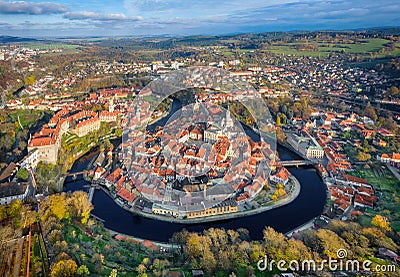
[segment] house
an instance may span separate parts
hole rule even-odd
[[[27,148],[29,152],[34,151],[36,149],[39,162],[40,161],[55,164],[58,158],[58,151],[61,145],[61,140],[56,130],[53,131],[44,127],[40,132],[35,134],[29,143]]]
[[[285,167],[281,167],[277,169],[275,173],[270,175],[270,179],[271,181],[276,183],[280,183],[284,185],[286,185],[289,180],[290,173],[289,172]]]
[[[94,174],[94,180],[96,180],[100,178],[103,173],[104,169],[100,166],[98,166],[95,171]]]
[[[99,112],[99,117],[100,121],[109,122],[117,121],[117,118],[119,114],[119,112],[117,111],[109,112],[111,111],[103,111]]]
[[[190,139],[197,140],[203,140],[203,131],[196,127],[192,129],[189,133],[189,135]]]
[[[349,175],[345,174],[343,174],[345,181],[348,185],[359,187],[361,186],[362,187],[372,188],[372,186],[368,184],[368,183],[365,179],[354,176]]]
[[[383,128],[378,128],[378,132],[377,130],[378,134],[379,134],[383,137],[385,138],[389,137],[393,137],[396,135],[394,134],[388,130]]]
[[[120,189],[117,194],[120,197],[124,200],[128,202],[128,203],[132,203],[136,197],[136,195],[132,193],[128,190],[125,188],[120,188]]]
[[[357,193],[354,198],[354,207],[372,208],[374,207],[374,202],[376,201],[377,197],[375,196],[370,196],[359,194]]]
[[[390,154],[383,154],[379,157],[377,158],[381,160],[381,162],[390,164],[392,166],[400,168],[400,154],[398,153],[394,153],[394,152]]]
[[[236,201],[232,199],[228,199],[210,208],[204,210],[196,211],[187,211],[186,215],[188,219],[193,218],[197,218],[215,215],[219,215],[224,214],[236,212],[238,211],[238,206]]]
[[[37,149],[33,149],[35,150],[29,152],[20,162],[20,166],[26,168],[26,169],[31,168],[35,169],[39,161],[38,152],[38,150]]]
[[[0,175],[0,183],[3,182],[11,182],[18,170],[18,165],[13,162],[11,162],[3,171]]]
[[[169,216],[178,217],[179,215],[179,211],[177,210],[168,209],[158,204],[156,204],[154,203],[152,207],[152,213],[160,215]]]

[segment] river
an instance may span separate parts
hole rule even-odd
[[[264,226],[270,226],[279,232],[286,233],[305,223],[321,214],[326,200],[326,187],[314,168],[292,168],[288,170],[297,178],[301,185],[301,190],[299,196],[292,202],[285,206],[281,207],[255,215],[221,221],[203,223],[201,224],[186,224],[174,223],[146,218],[133,214],[125,210],[115,203],[113,199],[101,190],[96,190],[94,194],[93,201],[94,209],[91,213],[104,221],[104,226],[109,229],[125,234],[144,239],[162,242],[168,242],[174,233],[185,229],[198,232],[211,227],[230,229],[236,230],[240,228],[246,228],[249,232],[251,239],[256,240],[262,239]],[[83,179],[81,174],[75,181],[70,176],[65,180],[64,187],[64,191],[69,191],[82,190],[87,191],[90,184]],[[96,154],[92,151],[75,162],[70,172],[77,172],[85,169],[90,160]],[[295,160],[302,159],[298,155],[283,147],[278,145],[277,149],[281,160]],[[171,104],[171,115],[179,105]],[[246,133],[252,137],[256,135],[245,128]],[[161,125],[167,120],[163,120],[156,123]]]

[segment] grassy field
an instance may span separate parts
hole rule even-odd
[[[367,209],[364,216],[359,218],[359,223],[364,226],[370,226],[371,218],[377,214],[385,216],[388,218],[394,231],[400,231],[400,212],[399,208],[400,204],[400,183],[386,167],[382,167],[379,165],[375,165],[368,169],[360,167],[355,170],[356,171],[351,174],[365,179],[374,186],[377,195],[379,199],[375,209]]]
[[[382,39],[378,38],[374,38],[365,41],[359,44],[340,44],[342,45],[340,46],[345,48],[345,52],[352,53],[372,53],[377,52],[385,46],[383,45],[389,42],[389,40]]]
[[[44,50],[65,49],[76,49],[82,46],[74,44],[56,43],[33,43],[35,44],[30,44],[26,45],[27,48],[37,50],[35,49]]]
[[[391,172],[384,166],[383,168],[378,165],[373,165],[372,167],[368,168],[359,167],[351,174],[365,179],[371,184],[374,185],[375,189],[391,192],[395,191],[399,191],[399,182]]]
[[[389,40],[377,38],[371,38],[373,39],[368,39],[356,44],[334,44],[331,46],[327,46],[327,44],[318,43],[318,51],[305,51],[297,50],[296,47],[301,43],[289,43],[282,45],[275,45],[269,46],[263,51],[281,54],[301,56],[319,56],[324,57],[328,55],[332,52],[336,52],[341,51],[348,53],[361,54],[369,55],[370,54],[375,53],[384,48],[384,45],[389,42]],[[400,53],[400,49],[396,47],[396,50],[391,53],[387,53],[390,55],[395,55]]]
[[[18,123],[18,115],[23,128],[28,128],[36,121],[43,117],[43,113],[42,111],[32,110],[26,110],[18,109],[20,110],[15,110],[15,112],[10,113],[9,117],[10,116],[13,122],[17,123],[16,124],[17,131],[20,131],[21,129],[20,125]]]

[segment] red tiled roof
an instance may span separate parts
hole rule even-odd
[[[354,176],[349,175],[345,174],[343,174],[343,176],[347,181],[352,182],[364,184],[368,184],[368,183],[365,179]]]
[[[121,188],[118,192],[117,195],[129,202],[133,202],[136,197],[136,195],[135,195],[126,189],[125,188]]]

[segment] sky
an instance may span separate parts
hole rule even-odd
[[[312,1],[302,0],[191,0],[123,0],[109,1],[87,0],[44,0],[14,1],[0,0],[0,35],[31,37],[68,37],[91,36],[192,35],[211,35],[253,32],[288,31],[301,30],[335,30],[358,29],[376,27],[400,27],[400,0],[316,0]]]

